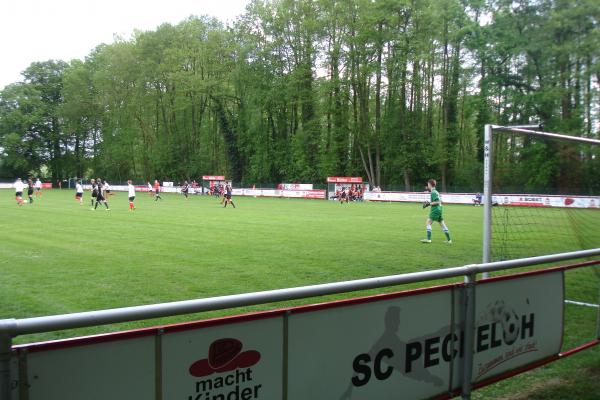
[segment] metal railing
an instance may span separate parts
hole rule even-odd
[[[465,314],[465,352],[463,362],[462,398],[470,399],[474,340],[475,314],[475,299],[474,294],[477,283],[477,274],[570,260],[600,256],[600,248],[587,250],[481,264],[477,264],[397,275],[307,286],[209,298],[121,308],[32,318],[0,320],[0,400],[10,399],[10,366],[12,339],[20,335],[135,321],[186,314],[227,309],[244,306],[256,305],[358,291],[456,277],[464,277],[466,285],[463,307]],[[600,340],[600,308],[598,318],[597,336]]]

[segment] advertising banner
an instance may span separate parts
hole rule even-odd
[[[232,195],[237,196],[270,197],[287,198],[322,199],[326,198],[326,190],[287,190],[265,189],[232,189]],[[175,186],[164,186],[160,189],[162,193],[181,193],[181,187]],[[124,185],[115,185],[110,187],[112,192],[124,192],[128,191],[128,187]],[[148,192],[148,188],[145,186],[136,186],[136,192]],[[189,191],[190,194],[202,193],[202,188],[190,188]],[[91,190],[91,185],[83,185],[85,190]]]
[[[403,399],[423,399],[445,394],[460,387],[462,364],[465,352],[464,313],[464,284],[449,285],[184,324],[48,343],[17,346],[11,361],[11,374],[15,383],[11,399],[24,398],[31,400],[119,399],[222,400],[302,400],[311,399],[366,400]],[[502,277],[481,281],[475,286],[475,308],[473,383],[500,377],[505,373],[558,355],[562,344],[564,296],[563,270]]]
[[[325,199],[326,195],[326,190],[288,190],[266,189],[233,189],[231,193],[235,196],[269,197],[288,198],[322,199]]]
[[[446,392],[449,388],[458,386],[459,373],[454,374],[454,382],[450,385],[450,365],[458,370],[458,358],[453,358],[452,342],[449,338],[452,312],[452,288],[443,288],[442,290],[395,298],[301,313],[291,313],[289,321],[289,400],[322,399],[351,400],[397,399],[402,392],[402,399],[423,399]],[[456,325],[455,349],[459,348],[460,334]]]
[[[225,176],[220,176],[204,175],[206,176],[202,176],[202,179],[206,181],[225,181]]]
[[[403,399],[423,399],[442,394],[459,387],[459,373],[464,351],[464,332],[459,328],[464,320],[460,311],[462,296],[459,292],[452,293],[452,286],[432,291],[426,290],[408,296],[328,308],[324,307],[312,312],[291,313],[289,321],[289,400],[316,398],[348,400],[353,399],[397,399],[400,392]],[[563,286],[562,271],[483,283],[476,288],[476,315],[473,382],[478,381],[557,355],[561,347],[563,324]]]
[[[277,188],[281,190],[313,190],[313,184],[300,184],[294,183],[296,184],[285,183],[281,183],[283,184],[279,184]]]
[[[328,183],[362,183],[363,181],[362,177],[328,177],[327,180]]]
[[[532,275],[513,279],[501,280],[487,283],[484,281],[477,287],[475,349],[473,383],[549,357],[559,353],[562,346],[562,341],[564,302],[563,271]]]
[[[274,400],[282,398],[283,332],[283,318],[262,319],[229,325],[223,325],[164,334],[162,343],[163,399],[184,400],[228,399],[233,400]]]
[[[28,388],[28,400],[47,399],[76,400],[84,399],[91,400],[122,399],[154,399],[155,365],[155,338],[150,336],[136,338],[123,340],[89,343],[78,345],[74,343],[68,346],[42,346],[38,349],[34,346],[28,349],[26,360],[27,377],[20,377],[20,383]]]
[[[138,192],[148,192],[149,190],[148,186],[146,185],[136,185],[135,187],[135,191]]]
[[[562,196],[540,195],[508,194],[504,195],[493,195],[492,202],[497,205],[510,206],[549,207],[570,208],[600,208],[600,197],[586,196]],[[431,198],[428,192],[367,192],[364,196],[365,200],[372,201],[395,202],[422,202]],[[464,194],[456,193],[441,193],[441,198],[443,203],[452,204],[474,204],[476,193],[468,193]]]
[[[500,205],[515,206],[544,207],[573,208],[600,208],[600,197],[586,196],[567,196],[534,195],[512,194],[507,195],[497,195],[493,196],[493,202]]]
[[[14,189],[14,183],[0,183],[0,189]],[[52,189],[52,184],[50,183],[42,183],[41,189]]]

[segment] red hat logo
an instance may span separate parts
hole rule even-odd
[[[226,372],[241,368],[247,368],[254,365],[260,360],[261,356],[258,351],[252,350],[242,352],[242,345],[241,341],[231,338],[225,338],[214,341],[210,346],[207,359],[202,359],[195,362],[189,367],[189,373],[193,376],[198,377],[202,377],[210,375],[216,372]]]

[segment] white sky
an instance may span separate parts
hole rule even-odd
[[[234,20],[236,16],[243,14],[250,0],[0,0],[0,89],[11,83],[22,80],[21,72],[33,62],[54,59],[69,61],[76,58],[83,59],[93,48],[102,43],[113,43],[114,33],[129,39],[134,29],[145,30],[153,30],[161,24],[167,22],[175,24],[192,15],[208,15],[216,17],[225,22]]]

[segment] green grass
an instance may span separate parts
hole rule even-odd
[[[20,318],[199,298],[395,274],[463,265],[480,261],[481,247],[481,208],[465,206],[445,206],[445,216],[455,243],[448,247],[438,226],[434,227],[433,245],[423,245],[417,242],[424,234],[424,224],[427,214],[418,204],[369,203],[343,205],[324,201],[235,198],[237,209],[223,209],[215,199],[194,196],[187,201],[180,196],[166,194],[164,201],[156,203],[145,193],[138,193],[136,212],[129,212],[125,192],[110,198],[111,211],[89,209],[89,197],[86,192],[85,206],[78,206],[71,191],[48,191],[32,205],[15,206],[12,191],[0,190],[0,318]],[[589,377],[600,373],[600,349],[596,348],[477,392],[474,398],[598,399],[600,382]],[[354,296],[349,294],[147,321],[17,337],[16,342],[20,343],[163,324]],[[589,340],[594,334],[595,310],[567,305],[565,348]],[[598,302],[598,276],[587,269],[568,272],[566,297],[594,303]],[[553,252],[553,242],[539,240],[539,251]],[[403,286],[359,294],[401,290]]]

